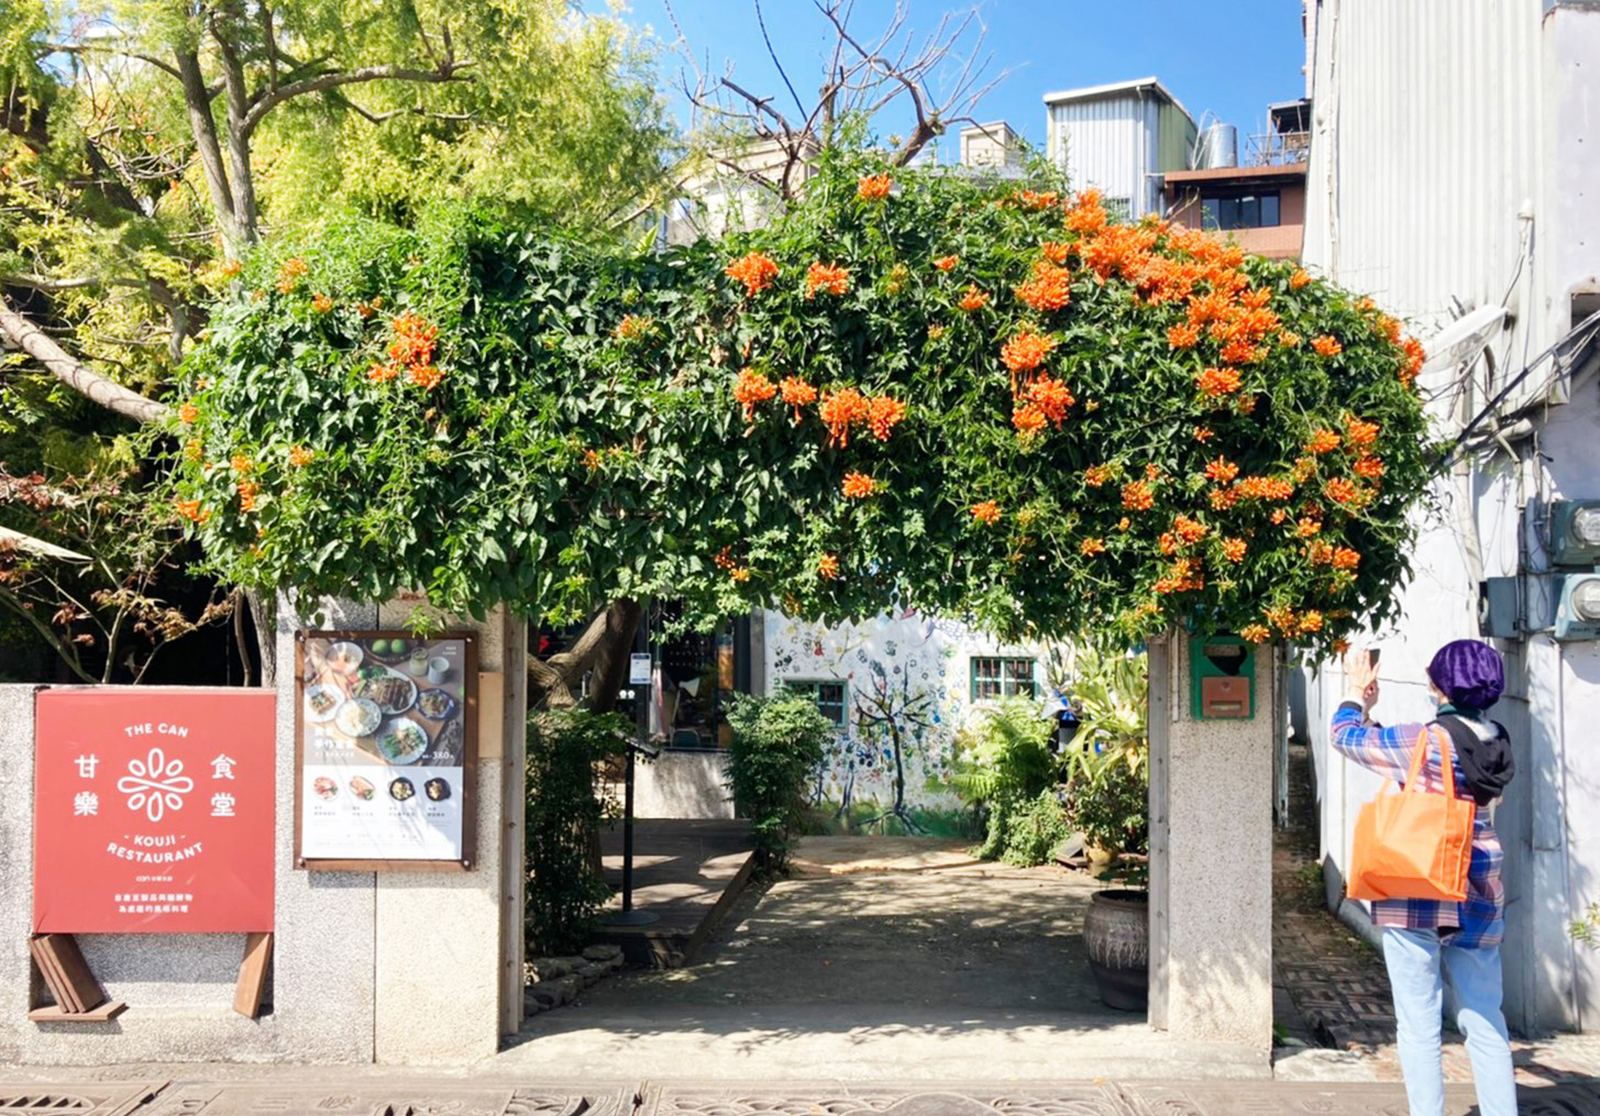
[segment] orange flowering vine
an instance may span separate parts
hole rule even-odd
[[[879,396],[870,399],[867,423],[875,437],[880,441],[888,441],[893,428],[906,417],[907,407],[905,403],[887,396]]]
[[[1345,420],[1346,437],[1351,446],[1362,447],[1370,447],[1376,442],[1380,429],[1379,425],[1375,423],[1362,421],[1353,415],[1346,415]]]
[[[871,413],[871,402],[856,389],[847,387],[837,391],[824,393],[819,404],[819,414],[830,432],[829,446],[848,446],[850,427],[856,423],[867,421]]]
[[[1289,281],[1289,285],[1292,290],[1299,290],[1310,284],[1313,280],[1312,276],[1304,269],[1296,269],[1291,276]]]
[[[1198,343],[1200,334],[1198,327],[1184,323],[1180,323],[1169,327],[1167,334],[1169,345],[1172,349],[1182,350],[1192,348]]]
[[[302,468],[311,463],[315,455],[310,449],[298,445],[291,448],[288,454],[288,461],[291,466],[297,468]]]
[[[230,467],[236,472],[243,474],[249,473],[253,467],[253,462],[249,457],[243,454],[235,454],[230,459]]]
[[[1091,487],[1099,487],[1105,484],[1111,477],[1111,470],[1106,465],[1093,465],[1086,468],[1084,472],[1085,483]]]
[[[1205,476],[1210,480],[1219,484],[1226,484],[1234,480],[1239,472],[1239,466],[1220,456],[1206,464]]]
[[[430,390],[438,385],[442,377],[440,369],[435,365],[412,365],[408,371],[408,379],[410,383],[425,390]]]
[[[1339,503],[1350,503],[1356,499],[1359,491],[1354,483],[1344,478],[1333,478],[1328,481],[1324,487],[1324,491],[1329,498]]]
[[[1250,624],[1241,629],[1240,634],[1246,640],[1253,643],[1264,643],[1271,639],[1271,630],[1263,624]]]
[[[1067,261],[1071,251],[1071,245],[1065,242],[1051,241],[1046,241],[1041,244],[1041,251],[1044,257],[1050,262],[1057,265],[1064,265]]]
[[[1385,471],[1384,463],[1380,458],[1374,455],[1364,455],[1356,460],[1353,465],[1353,470],[1362,477],[1375,480],[1382,477]]]
[[[870,476],[856,471],[851,471],[846,473],[841,486],[842,493],[845,497],[859,499],[873,495],[877,489],[877,484]]]
[[[1058,343],[1054,338],[1023,329],[1017,336],[1003,344],[1001,351],[1003,363],[1014,373],[1030,372],[1038,368],[1056,347]]]
[[[789,376],[781,380],[779,386],[783,403],[793,408],[793,424],[798,425],[801,420],[803,407],[809,405],[818,398],[818,392],[815,386],[795,376]]]
[[[1180,514],[1175,517],[1173,528],[1174,533],[1183,544],[1191,545],[1204,539],[1210,529],[1204,524]]]
[[[240,512],[247,513],[256,510],[259,493],[259,487],[256,483],[247,480],[239,482],[236,486],[240,499]]]
[[[614,329],[613,334],[618,340],[629,341],[637,340],[649,335],[654,329],[654,323],[650,318],[632,314],[626,314]]]
[[[959,262],[959,256],[954,254],[950,254],[938,258],[934,260],[934,267],[941,271],[947,272],[953,269]]]
[[[303,259],[296,257],[285,261],[278,269],[275,287],[280,294],[288,294],[296,289],[309,272],[309,268]]]
[[[889,195],[893,186],[893,179],[889,173],[862,176],[858,181],[857,196],[863,200],[872,201],[881,200]]]
[[[1014,406],[1012,421],[1015,428],[1020,435],[1032,435],[1043,429],[1048,420],[1042,409],[1036,403],[1026,402]]]
[[[731,262],[725,269],[725,275],[744,285],[748,296],[753,296],[767,290],[779,274],[778,265],[769,257],[758,251],[753,251]]]
[[[1068,305],[1071,297],[1070,287],[1071,275],[1067,269],[1053,265],[1046,260],[1035,262],[1031,277],[1015,288],[1015,295],[1023,302],[1034,309],[1043,312],[1057,311]]]
[[[325,314],[329,312],[333,309],[334,305],[332,298],[325,294],[320,292],[313,295],[312,304],[313,310],[320,314]]]
[[[1148,482],[1135,480],[1124,485],[1122,491],[1122,504],[1124,508],[1138,511],[1147,510],[1153,506],[1154,500],[1153,488]]]
[[[1358,551],[1348,547],[1339,547],[1333,552],[1331,563],[1336,569],[1353,570],[1357,568],[1362,558]]]
[[[1339,447],[1342,441],[1341,437],[1334,431],[1324,428],[1316,431],[1306,445],[1306,450],[1312,454],[1325,454]]]
[[[746,423],[753,421],[756,406],[773,398],[777,393],[778,389],[764,373],[746,366],[736,376],[733,392],[735,400],[743,406]]]
[[[1330,335],[1320,335],[1312,340],[1312,348],[1318,355],[1327,358],[1339,355],[1342,351],[1342,345],[1338,340]]]
[[[1237,391],[1242,383],[1238,370],[1230,366],[1204,368],[1196,377],[1196,382],[1201,391],[1209,396],[1219,398]]]
[[[979,502],[973,505],[970,510],[974,520],[990,526],[1001,519],[1001,511],[996,501],[989,500]]]
[[[191,424],[197,421],[199,414],[198,406],[191,401],[185,401],[178,409],[178,417],[180,421],[186,424]]]
[[[817,574],[824,579],[834,579],[838,577],[840,570],[840,565],[838,557],[831,553],[823,553],[817,561]]]
[[[1205,426],[1196,426],[1194,429],[1194,437],[1196,441],[1203,444],[1208,442],[1215,437],[1215,432],[1212,428]]]
[[[1243,538],[1231,537],[1223,540],[1222,547],[1223,554],[1227,560],[1236,564],[1242,562],[1248,550],[1248,544]]]
[[[974,285],[969,285],[958,303],[960,310],[971,312],[980,309],[989,302],[989,295],[982,291]]]
[[[177,500],[175,505],[177,512],[180,516],[197,524],[203,524],[210,518],[210,512],[202,509],[200,500]]]
[[[1080,546],[1080,553],[1086,557],[1091,557],[1105,552],[1107,548],[1103,539],[1096,537],[1084,538]]]
[[[839,296],[844,295],[849,290],[850,278],[847,269],[841,266],[814,262],[808,268],[805,279],[805,298],[809,300],[818,292]]]

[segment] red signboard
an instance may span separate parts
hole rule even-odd
[[[36,700],[33,929],[37,933],[256,932],[274,928],[275,694],[263,691],[132,688],[42,690]]]

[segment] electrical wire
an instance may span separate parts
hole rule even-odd
[[[1600,311],[1596,311],[1575,326],[1527,365],[1500,390],[1463,428],[1447,451],[1443,466],[1448,467],[1454,463],[1463,444],[1470,436],[1516,388],[1546,361],[1568,348],[1581,348],[1600,332]],[[1579,338],[1586,330],[1588,335]]]

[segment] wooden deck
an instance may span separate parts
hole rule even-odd
[[[672,969],[688,962],[745,888],[753,869],[753,847],[745,821],[685,819],[645,819],[635,822],[634,907],[659,916],[657,921],[643,926],[601,926],[595,941],[620,945],[630,963]],[[620,824],[601,836],[607,880],[619,891],[602,915],[621,910],[623,829]]]

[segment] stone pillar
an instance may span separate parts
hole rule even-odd
[[[523,849],[521,793],[507,794],[507,780],[522,780],[525,749],[525,625],[498,607],[482,623],[444,616],[437,618],[446,630],[471,631],[478,635],[478,668],[485,684],[480,687],[480,734],[477,773],[477,851],[472,871],[456,873],[378,872],[376,878],[374,925],[374,1062],[393,1065],[461,1065],[496,1054],[502,1034],[521,1020],[521,917],[506,918],[505,903],[520,905],[520,891],[508,896],[507,879],[520,880]],[[403,628],[419,606],[411,601],[394,601],[378,606],[377,628]],[[514,816],[508,816],[507,803],[518,804]]]
[[[1273,725],[1280,714],[1273,685],[1273,654],[1264,647],[1255,656],[1256,714],[1251,720],[1197,720],[1190,707],[1189,636],[1181,632],[1152,644],[1150,664],[1151,819],[1151,1023],[1176,1039],[1228,1043],[1270,1057],[1272,1038],[1272,983]]]

